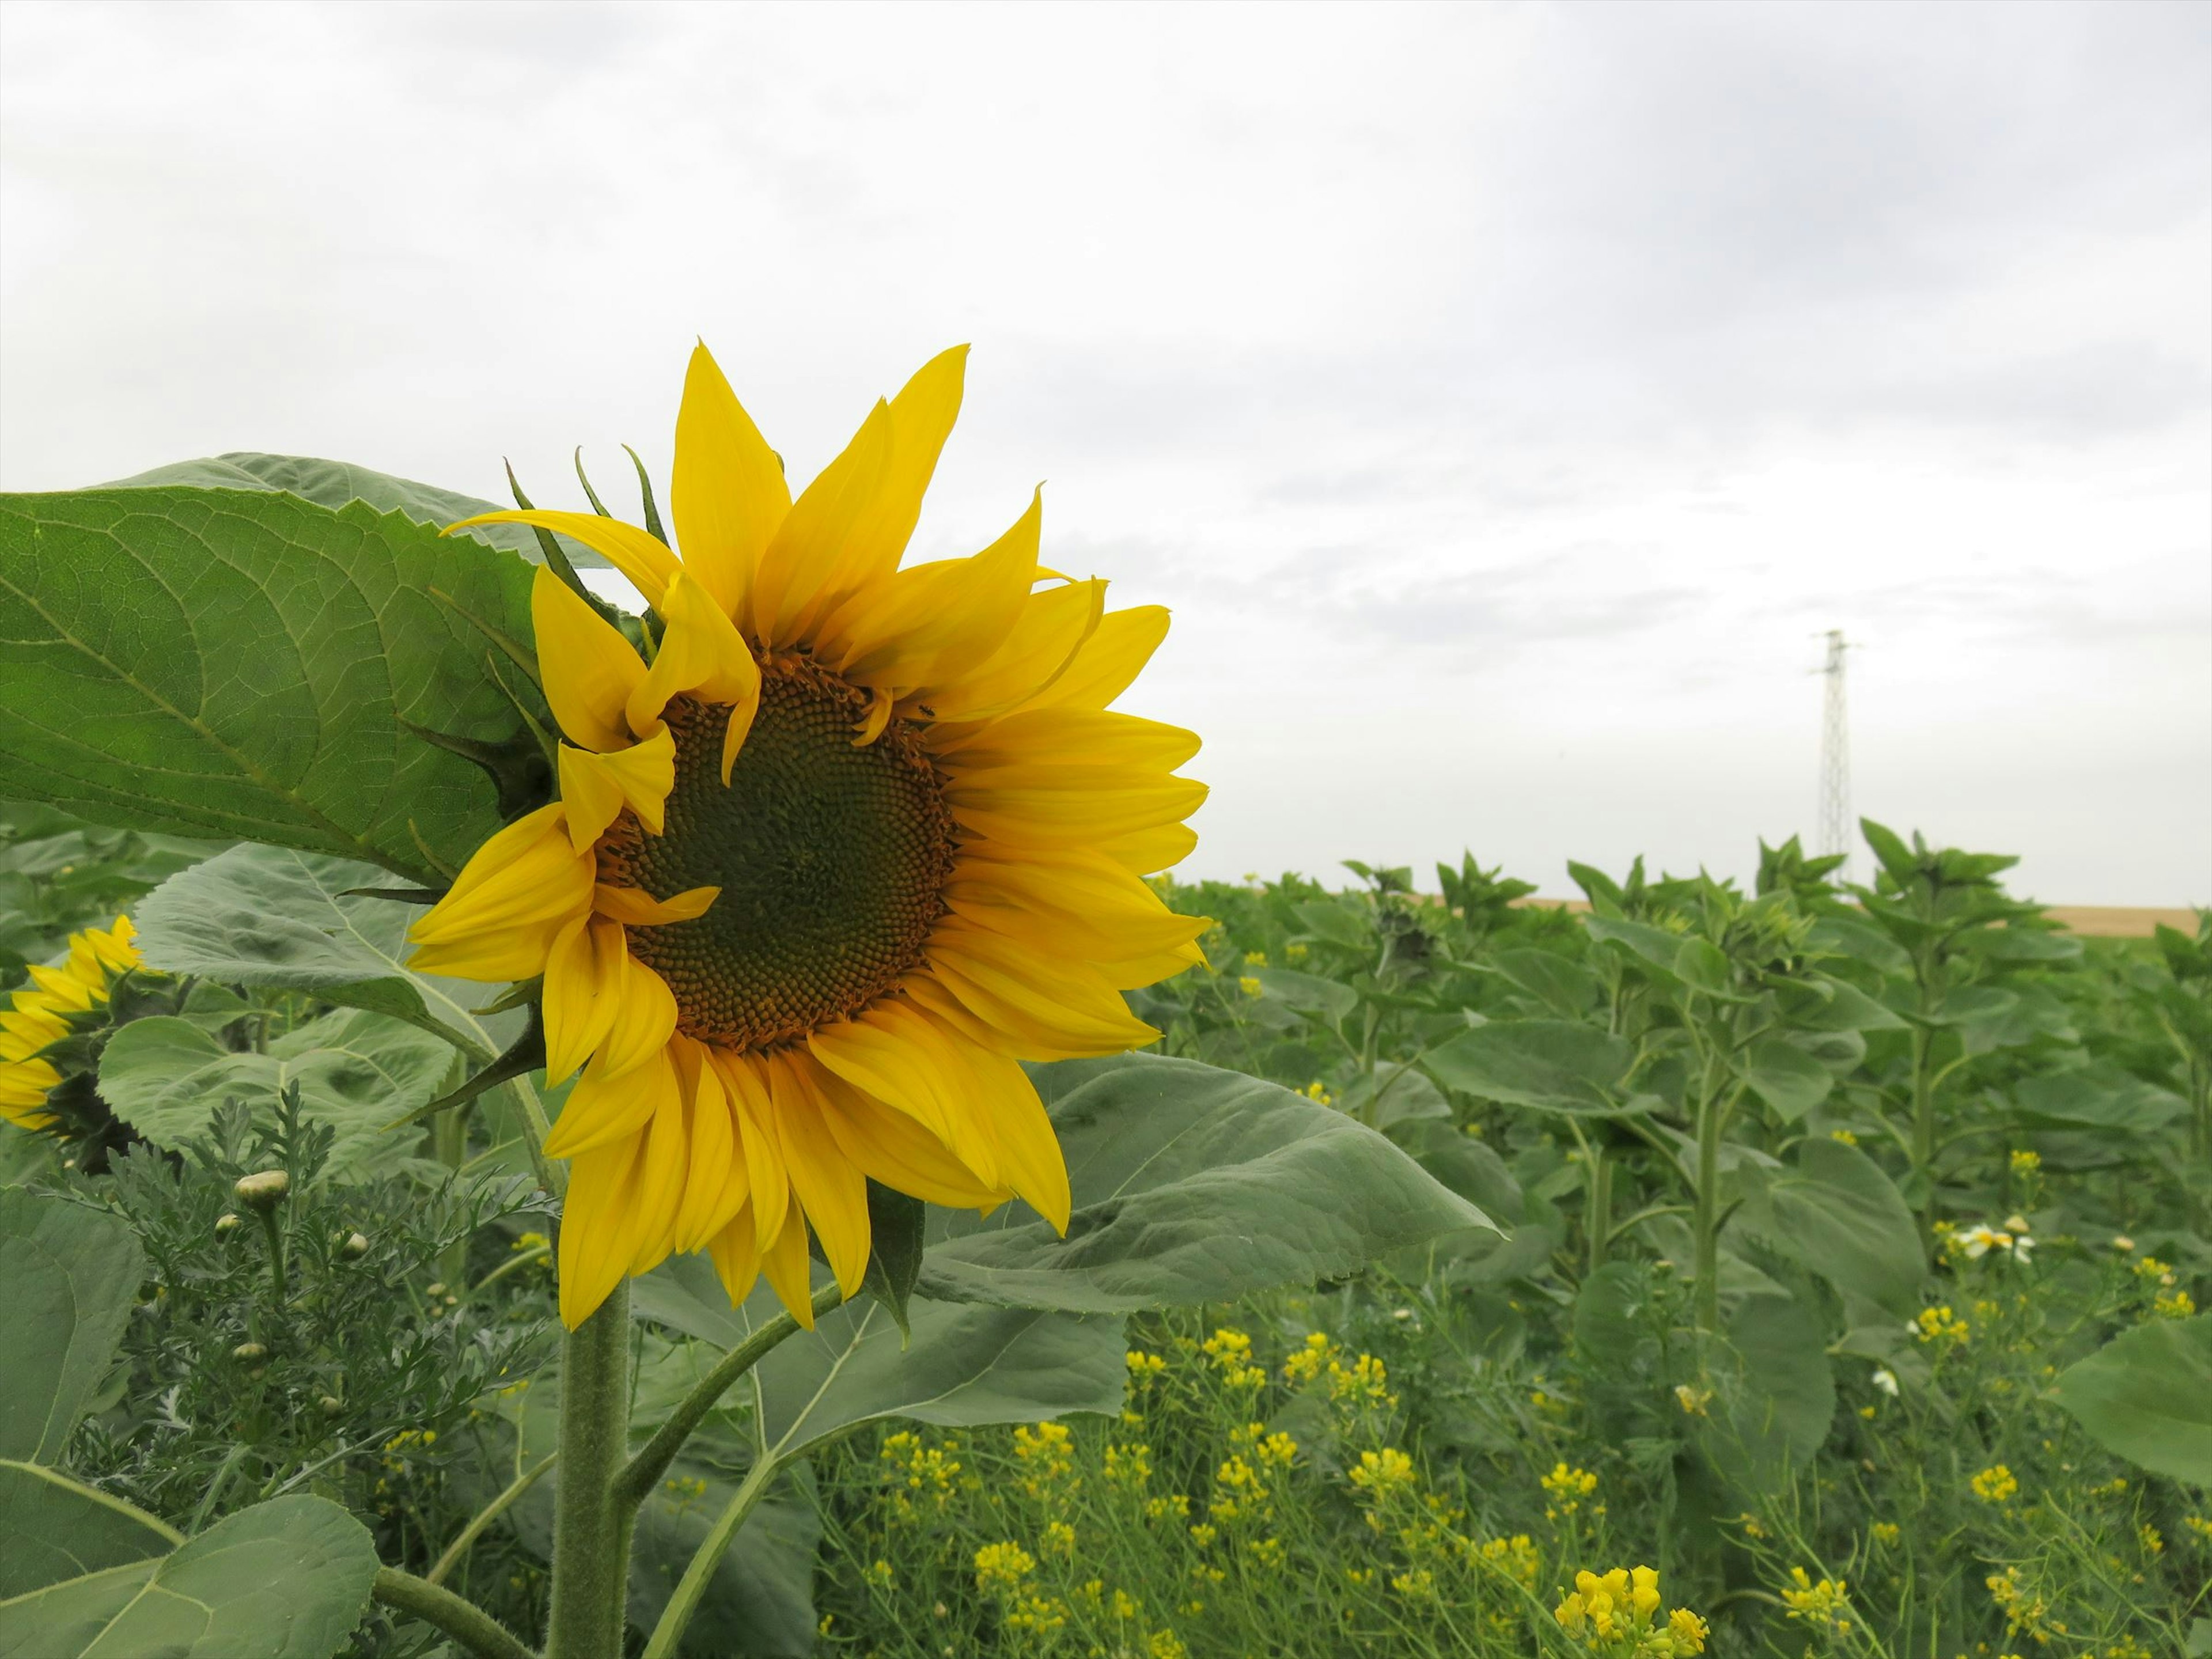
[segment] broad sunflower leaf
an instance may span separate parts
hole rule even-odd
[[[434,529],[495,510],[504,505],[349,464],[319,458],[230,451],[218,456],[169,464],[98,488],[116,489],[176,486],[286,492],[334,510],[359,501],[380,512],[394,512]],[[520,525],[485,525],[460,532],[489,546],[516,553],[537,564],[544,559],[534,532]],[[554,537],[575,567],[608,568],[604,558],[566,536]]]
[[[821,1316],[813,1332],[799,1332],[777,1346],[741,1382],[762,1450],[782,1462],[860,1422],[896,1416],[948,1426],[1042,1421],[1075,1413],[1119,1410],[1126,1381],[1126,1343],[1118,1317],[1083,1317],[1021,1308],[963,1306],[916,1298],[909,1306],[911,1342],[902,1349],[899,1327],[881,1304],[864,1297]],[[634,1312],[723,1348],[735,1346],[782,1311],[769,1286],[762,1284],[742,1308],[732,1310],[708,1260],[679,1256],[632,1284]]]
[[[181,1542],[181,1535],[151,1515],[45,1468],[22,1462],[0,1460],[0,1631],[15,1599],[70,1580],[159,1559]]]
[[[1812,1139],[1800,1144],[1793,1168],[1751,1183],[1741,1224],[1841,1290],[1857,1292],[1902,1317],[1917,1308],[1924,1267],[1915,1219],[1893,1181],[1864,1152],[1828,1139]]]
[[[1741,1485],[1770,1491],[1784,1469],[1806,1468],[1826,1440],[1835,1408],[1834,1380],[1823,1328],[1816,1316],[1787,1294],[1746,1296],[1727,1322],[1725,1340],[1708,1349],[1708,1371],[1723,1395],[1706,1445],[1724,1474]]]
[[[46,1464],[58,1462],[82,1413],[106,1376],[137,1292],[145,1263],[137,1238],[119,1218],[59,1198],[39,1196],[20,1188],[0,1188],[0,1285],[6,1286],[8,1359],[0,1368],[0,1457]]]
[[[202,1534],[159,1553],[74,1572],[0,1602],[0,1653],[58,1659],[326,1659],[340,1646],[365,1612],[379,1563],[368,1529],[337,1504],[318,1497],[299,1495],[274,1499],[228,1516]],[[133,1547],[126,1540],[110,1548],[111,1556]]]
[[[1442,1184],[1389,1140],[1334,1109],[1274,1084],[1190,1061],[1140,1054],[1046,1066],[1036,1073],[1067,1163],[1074,1206],[1064,1240],[1024,1207],[1009,1205],[988,1219],[945,1211],[945,1238],[926,1253],[918,1294],[937,1299],[1108,1314],[1229,1299],[1275,1286],[1340,1275],[1381,1256],[1451,1233],[1496,1228],[1480,1211]]]
[[[529,641],[531,566],[522,559],[356,502],[336,511],[284,493],[160,486],[0,498],[0,763],[23,793],[110,824],[184,835],[252,839],[365,860],[424,883],[459,865],[500,825],[494,787],[476,766],[408,728],[497,744],[523,726],[487,664],[498,648],[483,630]],[[526,676],[507,662],[506,681],[535,699]]]
[[[137,1237],[118,1218],[64,1199],[46,1199],[19,1188],[0,1188],[0,1285],[7,1285],[7,1364],[0,1364],[0,1458],[19,1458],[26,1462],[59,1462],[72,1431],[107,1373],[147,1264]]]
[[[2014,1090],[2015,1115],[2026,1126],[2039,1128],[2087,1128],[2134,1134],[2154,1133],[2188,1109],[2182,1097],[2101,1060],[2072,1070],[2051,1072],[2022,1079]]]
[[[2050,1393],[2100,1444],[2154,1474],[2200,1486],[2212,1486],[2212,1312],[2182,1320],[2154,1319],[2124,1333],[2060,1375]]]
[[[1570,1020],[1495,1021],[1468,1030],[1428,1053],[1422,1063],[1442,1085],[1484,1099],[1565,1112],[1607,1115],[1623,1109],[1616,1097],[1634,1056],[1631,1044],[1588,1024]]]
[[[351,1009],[325,1016],[273,1042],[266,1054],[231,1052],[181,1017],[162,1017],[134,1021],[109,1041],[100,1064],[99,1091],[116,1114],[156,1146],[173,1148],[207,1131],[212,1113],[227,1098],[240,1099],[258,1119],[272,1121],[281,1089],[296,1082],[307,1118],[336,1131],[326,1175],[360,1178],[391,1170],[415,1153],[418,1134],[382,1133],[393,1118],[435,1097],[454,1060],[453,1051],[440,1036],[386,1016]]]
[[[173,877],[144,900],[134,913],[141,952],[154,969],[222,982],[305,992],[322,1000],[391,1016],[437,1034],[482,1062],[503,1048],[520,1017],[481,1017],[472,1012],[491,995],[482,985],[416,975],[403,965],[407,927],[423,912],[418,905],[348,894],[392,884],[375,867],[296,849],[246,843]]]
[[[1769,1036],[1756,1040],[1746,1057],[1743,1076],[1753,1091],[1785,1122],[1794,1123],[1827,1097],[1836,1081],[1831,1072],[1802,1048],[1783,1036]]]

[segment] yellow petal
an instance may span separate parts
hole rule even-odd
[[[951,1207],[983,1209],[1004,1202],[1012,1191],[985,1185],[932,1133],[914,1119],[833,1079],[824,1091],[826,1123],[846,1156],[872,1180],[927,1202]]]
[[[1171,911],[1149,887],[1108,859],[1082,848],[1017,854],[981,842],[964,845],[945,892],[952,913],[1042,948],[1064,948],[1094,960],[1115,960],[1176,948],[1196,938],[1210,924],[1203,918],[1181,916]]]
[[[590,848],[626,805],[635,812],[641,824],[652,834],[660,834],[664,829],[665,800],[674,781],[674,742],[672,732],[663,724],[651,736],[629,748],[601,754],[562,744],[557,751],[561,799],[569,807],[568,828],[572,845],[580,854]]]
[[[707,1250],[733,1307],[742,1306],[759,1278],[760,1261],[754,1222],[749,1208],[741,1206],[736,1216],[709,1242]]]
[[[759,1250],[768,1252],[782,1230],[789,1194],[789,1176],[775,1138],[774,1110],[763,1059],[716,1048],[708,1050],[709,1060],[719,1067],[734,1114],[745,1165]]]
[[[581,1067],[605,1039],[612,1024],[617,1005],[617,994],[627,957],[626,941],[620,926],[586,915],[565,925],[556,936],[545,968],[543,1000],[546,1052],[546,1081],[549,1085],[559,1084]]]
[[[892,431],[889,408],[879,400],[846,449],[799,495],[762,556],[750,601],[753,637],[770,648],[790,645],[801,637],[801,621],[832,596],[824,588],[838,576],[840,555],[875,509],[891,464]]]
[[[410,964],[417,971],[483,980],[520,980],[541,972],[558,929],[588,905],[595,861],[575,852],[566,832],[564,807],[556,801],[507,826],[485,842],[469,860],[447,895],[412,925],[408,936],[417,945]]]
[[[1073,1204],[1064,1156],[1049,1119],[1031,1081],[1016,1061],[1008,1056],[971,1049],[963,1054],[977,1084],[972,1097],[990,1125],[1002,1159],[1007,1183],[1064,1237]]]
[[[664,1099],[676,1096],[678,1086],[673,1068],[665,1054],[617,1077],[610,1077],[597,1064],[588,1065],[572,1089],[544,1149],[549,1157],[570,1158],[639,1133],[650,1121]]]
[[[1008,1046],[1025,1058],[1042,1059],[1103,1055],[1148,1045],[1159,1033],[1129,1013],[1121,996],[1080,963],[1060,962],[951,919],[939,925],[929,944],[931,973],[977,1018],[1006,1036]]]
[[[961,1100],[960,1074],[936,1028],[921,1012],[887,998],[855,1018],[822,1027],[809,1036],[809,1050],[823,1066],[854,1088],[915,1119],[989,1188],[1000,1182],[996,1154],[988,1139],[980,1133]]]
[[[631,927],[658,926],[695,919],[707,913],[721,890],[717,886],[703,886],[684,890],[665,900],[655,900],[642,890],[599,884],[594,889],[593,906],[598,913]]]
[[[803,1329],[813,1330],[815,1322],[811,1307],[811,1273],[808,1250],[806,1222],[799,1205],[792,1205],[773,1243],[761,1254],[760,1267],[780,1301]]]
[[[633,739],[623,716],[626,698],[645,676],[646,666],[629,641],[550,570],[539,567],[532,578],[532,611],[539,671],[549,705],[563,735],[587,749],[603,751],[625,748]]]
[[[1029,597],[1013,628],[989,657],[973,665],[942,663],[911,694],[912,702],[927,707],[936,719],[963,721],[1006,713],[1050,684],[1071,661],[1103,614],[1106,582],[1094,580],[1050,589]]]
[[[1129,715],[1084,709],[1048,708],[1024,710],[969,727],[933,729],[928,744],[933,757],[946,770],[963,773],[1022,764],[1107,765],[1170,772],[1195,757],[1201,740],[1189,730]]]
[[[1109,858],[1131,873],[1141,877],[1164,871],[1186,858],[1197,844],[1197,834],[1185,824],[1177,823],[1093,842],[1090,850]]]
[[[810,636],[829,611],[853,594],[874,587],[895,572],[917,523],[925,493],[960,406],[968,348],[961,345],[939,355],[921,368],[889,405],[890,452],[875,499],[854,523],[811,601],[800,607],[792,623],[799,637]]]
[[[500,511],[477,516],[447,526],[445,534],[485,524],[517,523],[562,532],[602,555],[635,587],[648,604],[657,607],[667,580],[680,567],[672,551],[648,532],[624,522],[592,514],[530,509]]]
[[[1035,577],[1041,525],[1041,494],[1008,531],[985,550],[968,558],[935,562],[909,568],[855,596],[825,623],[817,643],[819,659],[859,683],[898,690],[939,682],[985,659],[998,649],[1021,616]]]
[[[620,980],[615,992],[616,1012],[599,1059],[610,1081],[642,1065],[664,1052],[675,1028],[678,1012],[673,994],[659,975],[624,949]]]
[[[674,1248],[681,1252],[695,1251],[720,1233],[749,1200],[750,1190],[731,1104],[718,1068],[708,1060],[704,1045],[678,1036],[672,1047],[684,1091],[690,1138],[689,1161]]]
[[[563,1324],[573,1331],[594,1312],[626,1273],[636,1243],[635,1193],[637,1170],[642,1161],[644,1137],[634,1134],[574,1158],[558,1233],[559,1312]]]
[[[724,757],[723,780],[757,708],[760,687],[759,666],[731,620],[698,583],[678,572],[670,579],[660,606],[666,626],[658,653],[646,676],[626,702],[626,714],[632,729],[641,733],[653,729],[671,696],[684,693],[732,707]]]
[[[1195,944],[1186,944],[1170,950],[1121,958],[1093,959],[1091,965],[1106,984],[1118,990],[1130,990],[1154,985],[1193,968],[1206,966],[1205,955]]]
[[[632,1274],[646,1273],[672,1253],[684,1189],[689,1147],[686,1118],[679,1091],[672,1089],[659,1104],[647,1132],[634,1201],[638,1207],[637,1231],[629,1269]]]
[[[831,1270],[846,1296],[856,1293],[866,1270],[871,1240],[864,1177],[839,1149],[823,1119],[815,1064],[802,1050],[772,1054],[768,1072],[779,1141],[794,1193]]]
[[[685,568],[728,617],[740,616],[762,554],[790,508],[791,500],[781,465],[735,396],[708,349],[701,343],[690,356],[677,428],[670,507]]]
[[[1106,613],[1061,673],[1026,701],[1022,707],[1105,709],[1136,678],[1169,630],[1170,613],[1165,607],[1148,605]]]
[[[1180,821],[1202,805],[1209,791],[1203,783],[1136,769],[1031,766],[1000,768],[952,778],[945,793],[957,822],[976,834],[1008,846],[1048,848],[1082,846]]]

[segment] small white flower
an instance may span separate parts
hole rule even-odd
[[[2024,1265],[2028,1263],[2034,1243],[2033,1239],[2023,1236],[2014,1239],[2013,1250],[2015,1260]]]
[[[1887,1367],[1877,1367],[1873,1373],[1872,1380],[1877,1389],[1893,1398],[1898,1397],[1899,1393],[1899,1383],[1894,1373]]]

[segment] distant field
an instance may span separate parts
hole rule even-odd
[[[2191,934],[2196,928],[2196,912],[2188,907],[2122,907],[2056,905],[2047,908],[2045,914],[2076,934],[2100,937],[2150,938],[2159,924]],[[1589,908],[1586,900],[1530,897],[1516,902],[1526,905],[1584,912]]]

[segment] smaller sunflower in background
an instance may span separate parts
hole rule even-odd
[[[75,1132],[86,1128],[112,1129],[113,1121],[102,1107],[96,1109],[93,1125],[78,1125],[70,1102],[56,1096],[69,1079],[47,1053],[82,1030],[107,1008],[117,978],[143,966],[128,915],[118,915],[110,928],[84,930],[70,935],[68,957],[58,966],[30,965],[31,986],[14,992],[9,1011],[0,1013],[0,1118],[23,1129],[60,1133],[66,1140],[85,1138]]]
[[[1143,880],[1186,855],[1205,786],[1175,775],[1200,747],[1190,732],[1109,710],[1165,635],[1164,607],[1105,610],[1103,580],[1072,580],[1039,565],[1040,502],[980,554],[900,568],[962,393],[964,347],[928,362],[794,501],[774,454],[702,345],[692,356],[678,422],[671,512],[682,557],[655,534],[598,515],[523,509],[477,518],[562,532],[607,557],[650,605],[642,654],[592,601],[542,568],[532,593],[538,668],[560,733],[557,799],[490,837],[411,932],[417,970],[497,982],[539,977],[549,1084],[577,1078],[544,1150],[572,1165],[559,1249],[561,1316],[577,1326],[620,1282],[676,1253],[708,1249],[734,1303],[764,1273],[787,1309],[811,1325],[809,1234],[848,1297],[859,1288],[871,1253],[868,1180],[934,1204],[987,1210],[1018,1195],[1064,1232],[1071,1203],[1052,1124],[1019,1062],[1114,1054],[1156,1039],[1121,995],[1199,963],[1205,920],[1174,915]]]

